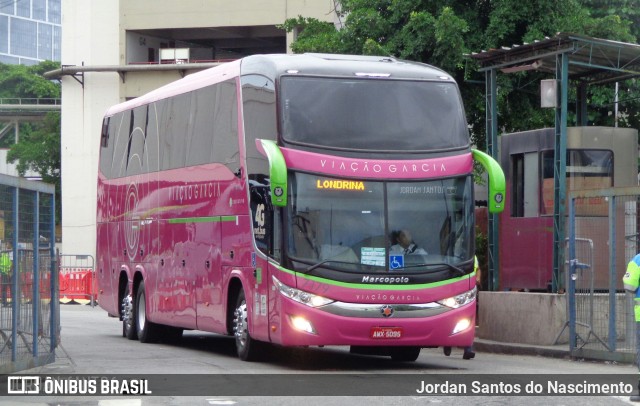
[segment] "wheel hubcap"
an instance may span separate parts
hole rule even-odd
[[[234,315],[234,334],[237,342],[240,347],[244,347],[246,345],[248,337],[247,320],[247,311],[246,302],[242,302],[242,304],[235,310]]]
[[[146,308],[145,297],[144,292],[140,295],[139,299],[137,315],[137,324],[140,331],[144,330],[145,325],[146,321]]]
[[[133,319],[133,301],[131,295],[127,295],[123,298],[122,302],[122,306],[121,310],[122,318],[123,322],[129,327],[131,326],[131,322]]]

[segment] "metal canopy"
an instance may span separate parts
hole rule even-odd
[[[577,111],[577,122],[585,126],[587,115],[586,86],[616,82],[640,76],[640,45],[600,39],[575,34],[559,33],[555,36],[538,41],[465,55],[480,64],[480,71],[485,73],[486,99],[486,129],[487,151],[495,160],[500,156],[497,147],[497,72],[509,73],[532,70],[554,74],[557,84],[557,101],[555,109],[554,208],[554,231],[552,290],[556,292],[563,289],[564,281],[563,274],[565,263],[564,245],[565,239],[566,167],[567,107],[568,91],[570,79],[576,84],[579,107]],[[498,273],[498,217],[494,214],[489,214],[489,290],[497,290],[499,286]]]
[[[528,70],[534,70],[556,74],[556,57],[560,54],[567,54],[569,58],[568,76],[570,80],[579,80],[591,84],[599,84],[624,80],[640,75],[640,45],[593,38],[576,34],[558,33],[556,36],[539,41],[484,51],[467,55],[480,63],[482,72],[493,69],[503,70],[507,73]]]

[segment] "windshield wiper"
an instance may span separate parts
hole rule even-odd
[[[397,268],[393,268],[393,271],[412,268],[429,266],[442,265],[443,265],[447,267],[452,270],[456,271],[458,273],[462,276],[466,275],[465,271],[462,269],[458,267],[448,263],[442,262],[435,262],[437,263],[429,262],[431,263],[426,263],[411,265],[406,266]]]
[[[325,259],[321,261],[310,266],[302,271],[304,273],[308,273],[323,265],[327,263],[335,263],[349,265],[360,265],[359,263],[344,261],[335,260],[330,258],[329,259]],[[291,256],[289,257],[292,261],[304,263],[308,264],[309,262],[301,258]]]
[[[347,264],[350,265],[358,265],[358,263],[350,262],[346,261],[342,261],[330,259],[326,259],[312,265],[306,269],[305,268],[304,273],[308,273],[319,267],[324,264],[329,263]]]

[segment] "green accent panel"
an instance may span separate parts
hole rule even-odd
[[[256,271],[256,283],[258,284],[262,284],[262,270],[261,268],[257,268]]]
[[[501,213],[504,209],[504,203],[506,188],[506,183],[504,173],[498,162],[489,155],[481,151],[472,148],[472,152],[474,159],[481,163],[487,172],[489,179],[489,189],[488,208],[490,213]]]
[[[266,155],[269,161],[271,198],[273,206],[285,207],[287,203],[287,167],[282,153],[274,141],[270,140],[259,140]]]
[[[443,286],[471,278],[474,274],[474,273],[455,278],[437,282],[421,284],[403,285],[385,285],[373,284],[351,283],[337,281],[304,274],[284,268],[272,263],[272,265],[281,271],[305,279],[329,285],[337,286],[355,289],[368,290],[383,290],[402,291],[420,289],[433,288]]]
[[[167,222],[171,224],[190,223],[195,223],[218,222],[227,222],[236,221],[237,217],[235,216],[212,216],[210,217],[194,217],[178,218],[168,219]]]

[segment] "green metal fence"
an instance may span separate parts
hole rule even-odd
[[[0,284],[2,291],[0,306],[0,373],[10,373],[40,366],[54,361],[60,328],[59,318],[58,279],[55,250],[55,211],[54,186],[35,181],[0,174],[0,266],[3,258],[10,266],[0,270],[2,277]]]

